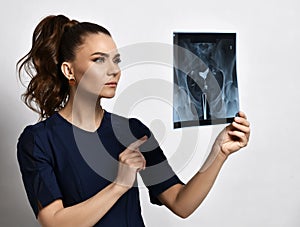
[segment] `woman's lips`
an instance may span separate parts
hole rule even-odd
[[[109,82],[104,84],[107,86],[112,87],[116,87],[117,86],[117,82]]]

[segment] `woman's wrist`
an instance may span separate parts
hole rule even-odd
[[[114,182],[110,185],[112,186],[112,190],[116,192],[117,194],[121,196],[129,190],[130,188],[129,186],[123,185],[116,182]]]
[[[219,160],[226,161],[226,160],[229,156],[229,154],[228,154],[223,151],[221,150],[223,149],[220,149],[217,155],[217,157]]]
[[[225,161],[228,158],[230,154],[229,152],[224,150],[224,146],[222,145],[220,140],[217,139],[213,145],[212,150],[212,152],[216,154],[215,157],[219,157],[217,158],[222,159]]]

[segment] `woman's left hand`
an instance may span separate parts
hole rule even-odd
[[[249,140],[250,132],[250,124],[247,120],[246,114],[240,111],[238,114],[238,116],[234,118],[234,121],[223,130],[221,132],[218,136],[215,142],[215,145],[219,146],[220,150],[226,157],[244,147],[247,146]]]

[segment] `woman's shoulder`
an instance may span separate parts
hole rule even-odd
[[[144,125],[141,120],[137,119],[139,118],[131,117],[126,117],[115,113],[109,112],[106,111],[106,112],[109,116],[112,119],[110,120],[115,120],[113,119],[123,122],[129,122],[131,124],[137,124]]]
[[[50,147],[49,138],[51,138],[52,133],[53,129],[57,130],[61,129],[54,126],[56,125],[60,125],[59,119],[54,115],[51,116],[43,120],[33,124],[30,124],[24,127],[23,131],[21,132],[17,142],[17,151],[18,157],[20,157],[26,155],[33,155],[32,151],[44,151],[41,153],[46,153],[46,151],[50,151],[50,149],[34,149],[37,148],[48,148]]]
[[[29,137],[34,137],[38,135],[42,135],[43,134],[55,125],[55,114],[53,114],[53,115],[45,119],[40,121],[33,124],[30,124],[24,127],[24,128],[20,135],[19,139],[24,137],[28,138]]]
[[[25,127],[21,133],[20,136],[20,138],[26,137],[33,136],[39,132],[39,131],[43,131],[43,130],[45,127],[45,122],[43,121],[39,121],[41,122],[38,122],[34,124],[30,124],[26,126]]]
[[[139,119],[135,117],[127,117],[123,116],[113,113],[108,112],[110,118],[111,126],[114,128],[128,128],[135,136],[139,138],[145,135],[146,135],[149,137],[151,133],[148,127]]]

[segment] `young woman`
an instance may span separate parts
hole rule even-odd
[[[135,185],[137,172],[139,172],[148,188],[151,202],[160,205],[164,205],[177,215],[185,219],[200,205],[210,190],[223,164],[229,155],[247,145],[250,133],[249,123],[244,113],[240,112],[233,122],[222,130],[216,140],[206,163],[209,163],[203,171],[198,171],[186,184],[182,183],[169,166],[163,153],[149,129],[137,119],[128,119],[105,111],[100,104],[101,98],[113,98],[121,74],[119,66],[120,58],[117,48],[109,32],[104,28],[93,23],[70,20],[65,15],[51,16],[43,19],[37,26],[33,35],[32,47],[28,54],[19,61],[19,74],[23,68],[32,78],[24,95],[25,103],[32,109],[38,112],[42,120],[34,125],[27,126],[20,136],[17,148],[18,160],[24,184],[29,201],[36,216],[42,226],[144,226],[139,199],[138,189]],[[161,163],[166,163],[157,171],[146,171]],[[156,181],[152,181],[158,175],[169,176]],[[99,141],[94,143],[95,134]],[[91,159],[86,158],[92,152]]]

